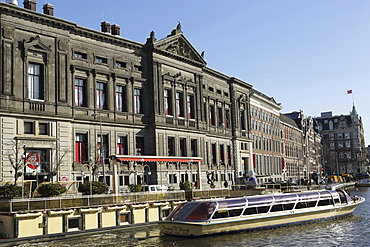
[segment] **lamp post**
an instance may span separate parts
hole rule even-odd
[[[105,166],[103,160],[103,142],[102,129],[102,125],[101,114],[100,113],[96,113],[91,115],[92,116],[99,116],[100,128],[100,152],[99,157],[100,155],[100,161],[102,166],[103,172],[103,182],[106,183],[106,179]]]
[[[24,153],[21,157],[23,161],[22,169],[21,174],[22,172],[22,191],[21,189],[22,196],[21,194],[23,200],[24,195],[24,172],[26,164],[26,156],[25,152],[26,154],[25,145],[24,147]]]

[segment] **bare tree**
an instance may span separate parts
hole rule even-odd
[[[64,148],[63,150],[57,150],[55,151],[56,157],[56,163],[53,164],[55,165],[50,166],[50,170],[51,180],[54,181],[54,177],[57,176],[60,169],[63,164],[63,161],[66,156],[70,151],[68,148]]]
[[[14,185],[18,184],[17,183],[18,178],[22,176],[24,172],[25,159],[26,145],[22,145],[16,138],[13,142],[12,140],[10,144],[11,146],[11,150],[9,154],[8,153],[8,158],[11,164],[12,168],[14,172]]]

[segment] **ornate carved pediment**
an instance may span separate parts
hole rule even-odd
[[[27,49],[34,48],[32,49],[42,50],[46,52],[50,52],[52,51],[51,46],[48,46],[44,44],[41,40],[40,36],[38,35],[34,37],[33,37],[28,41],[24,40],[24,48]]]
[[[183,35],[182,33],[169,37],[155,43],[155,48],[169,53],[172,54],[192,60],[196,62],[206,64],[205,60],[203,58],[194,48],[187,40]]]

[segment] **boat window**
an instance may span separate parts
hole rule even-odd
[[[214,214],[213,219],[225,218],[229,217],[228,216],[227,210],[222,210],[224,211],[218,211]]]
[[[244,209],[232,209],[234,210],[229,210],[229,217],[233,217],[240,216],[243,210]]]
[[[296,203],[290,203],[286,204],[283,204],[284,211],[285,210],[292,210],[294,208],[295,204]]]
[[[216,207],[216,203],[214,202],[202,202],[193,210],[190,213],[186,218],[188,220],[199,220],[197,221],[204,220],[208,220],[213,213]]]
[[[283,205],[281,204],[276,204],[272,206],[271,211],[271,212],[282,211],[283,211]]]
[[[261,207],[257,207],[257,213],[267,213],[269,211],[270,207],[271,206],[259,206]]]
[[[307,206],[306,202],[298,202],[296,205],[295,209],[296,207],[296,209],[307,208]]]
[[[323,199],[319,201],[318,206],[321,206],[332,205],[333,203],[332,199]]]
[[[307,201],[307,207],[315,207],[317,203],[317,200],[312,200],[314,201]]]
[[[257,208],[255,207],[249,207],[245,209],[243,215],[248,215],[257,214]]]
[[[269,196],[270,197],[260,197],[252,198],[248,198],[248,206],[257,205],[267,204],[271,204],[273,201],[273,197]]]
[[[343,191],[337,191],[337,192],[339,195],[341,203],[346,203],[347,201],[345,194]]]
[[[232,210],[222,210],[218,211],[214,214],[213,219],[225,218],[230,217],[235,217],[240,216],[243,210],[244,209],[234,209]]]
[[[221,209],[227,208],[240,207],[244,207],[246,204],[246,200],[242,198],[243,199],[237,199],[221,201],[218,201],[218,208]]]
[[[177,206],[173,212],[165,219],[167,219],[171,220],[171,219],[175,220],[179,220],[183,219],[195,208],[201,203],[199,202],[185,202],[187,203],[183,203]]]

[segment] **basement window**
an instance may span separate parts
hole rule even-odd
[[[80,221],[81,221],[79,217],[75,217],[77,218],[69,218],[68,221],[68,231],[75,231],[80,230]]]

